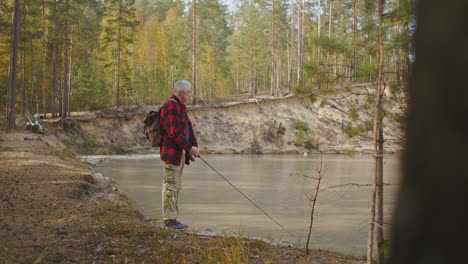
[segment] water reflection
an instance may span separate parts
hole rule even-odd
[[[297,244],[304,245],[310,221],[310,202],[305,194],[312,194],[316,181],[303,176],[317,177],[316,170],[322,161],[325,173],[321,188],[352,183],[361,184],[371,184],[373,177],[373,159],[369,156],[361,156],[349,157],[341,155],[311,155],[307,157],[287,155],[218,155],[203,157],[207,161],[257,204],[290,231],[298,237],[300,241],[295,240],[274,223],[200,160],[198,160],[184,170],[183,189],[181,194],[180,215],[179,220],[197,229],[211,229],[289,241]],[[361,256],[365,255],[371,188],[346,185],[320,192],[317,202],[311,244],[314,248],[330,249]],[[119,185],[127,191],[142,214],[149,218],[161,218],[161,177],[163,173],[163,162],[157,159],[147,160],[106,160],[97,166],[98,171],[113,178]],[[384,164],[385,183],[397,184],[398,160],[394,157],[386,157]],[[385,186],[385,220],[389,220],[393,208],[396,186]]]

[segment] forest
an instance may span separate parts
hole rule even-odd
[[[46,117],[66,117],[70,112],[134,105],[159,104],[169,96],[174,82],[185,79],[193,83],[193,104],[265,95],[279,96],[290,93],[322,93],[335,88],[348,88],[355,84],[376,82],[381,64],[382,81],[393,89],[405,89],[414,54],[412,42],[415,29],[414,4],[412,0],[387,0],[382,2],[381,17],[378,1],[368,0],[241,0],[231,1],[209,0],[22,0],[1,0],[0,5],[0,101],[0,115],[7,113],[9,88],[14,85],[15,97],[14,107],[17,114],[41,113]],[[379,61],[379,44],[383,45],[383,57]],[[383,35],[379,43],[379,32]]]

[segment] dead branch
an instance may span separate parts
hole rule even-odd
[[[307,238],[306,247],[306,254],[309,254],[309,245],[310,239],[313,223],[314,215],[314,211],[320,187],[320,184],[325,172],[326,168],[323,168],[322,156],[321,155],[320,166],[320,167],[316,169],[317,174],[318,172],[318,177],[317,177],[313,179],[317,179],[317,182],[314,196],[313,197],[306,194],[310,201],[312,201],[312,205],[310,219],[310,224]]]

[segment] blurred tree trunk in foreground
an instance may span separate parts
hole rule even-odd
[[[468,191],[468,170],[466,166],[468,143],[468,126],[463,122],[468,114],[466,76],[468,69],[468,51],[467,47],[468,35],[468,17],[466,13],[468,2],[451,0],[442,3],[436,0],[426,0],[417,2],[417,24],[416,43],[417,57],[409,91],[409,106],[406,149],[404,153],[402,186],[395,218],[392,236],[392,249],[390,263],[396,264],[466,263],[466,239],[468,235]]]

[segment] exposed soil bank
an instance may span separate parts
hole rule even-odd
[[[363,263],[362,260],[329,251],[313,250],[310,255],[305,255],[302,249],[271,245],[259,240],[251,240],[237,237],[213,238],[198,235],[192,232],[174,231],[160,228],[158,220],[144,220],[132,206],[126,195],[108,178],[93,172],[89,164],[80,161],[54,135],[40,135],[22,131],[8,133],[0,132],[0,263],[192,263]]]
[[[189,113],[198,137],[202,153],[283,153],[308,153],[312,152],[333,153],[373,153],[372,123],[366,122],[369,118],[369,109],[372,104],[366,88],[358,88],[359,94],[341,93],[324,97],[304,97],[290,96],[279,98],[265,97],[224,104],[189,107]],[[75,114],[73,119],[59,120],[46,120],[46,129],[53,131],[62,142],[80,154],[156,153],[159,148],[149,148],[143,132],[143,121],[146,114],[151,110],[159,109],[159,106],[118,109]],[[397,104],[387,104],[384,122],[385,152],[394,153],[401,149],[402,130],[398,119],[403,111],[402,106]],[[368,128],[367,132],[357,133],[358,128]]]

